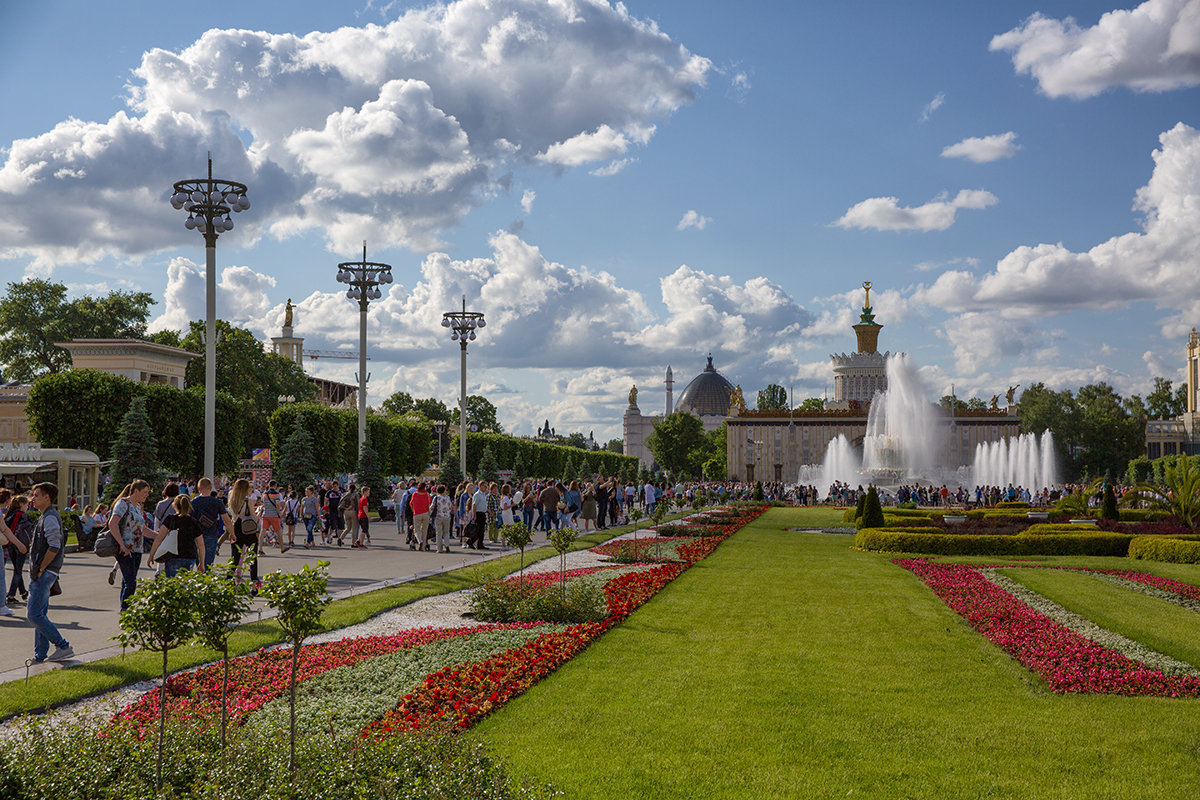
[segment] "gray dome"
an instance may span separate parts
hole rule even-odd
[[[715,370],[710,354],[705,369],[685,387],[675,405],[674,411],[687,411],[699,416],[728,416],[730,408],[730,395],[734,388],[732,384]]]

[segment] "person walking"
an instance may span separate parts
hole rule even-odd
[[[327,546],[336,540],[338,547],[342,546],[342,534],[345,525],[344,518],[340,509],[343,496],[339,481],[334,480],[326,492],[324,509],[326,516],[326,534],[324,542]]]
[[[557,530],[559,526],[558,517],[558,508],[561,498],[559,491],[553,483],[547,482],[546,486],[539,495],[539,501],[543,507],[544,531],[549,534],[552,521],[555,529]]]
[[[30,503],[39,513],[30,550],[30,582],[27,615],[29,622],[35,626],[33,663],[38,664],[47,661],[61,662],[73,658],[75,654],[69,643],[48,618],[50,593],[63,563],[66,534],[56,506],[59,488],[54,484],[43,482],[35,485],[30,492]],[[55,646],[54,653],[48,653],[51,643]]]
[[[339,507],[339,511],[343,518],[345,530],[345,536],[352,544],[358,540],[358,510],[360,495],[356,485],[352,483],[348,486],[348,491],[342,497]],[[339,536],[339,546],[342,540]]]
[[[143,506],[150,492],[149,483],[142,479],[136,479],[124,488],[116,500],[108,520],[109,530],[118,546],[117,567],[121,573],[120,608],[125,611],[130,596],[137,590],[137,574],[140,569],[145,539],[154,536],[154,530],[146,523]]]
[[[203,476],[196,484],[197,496],[190,501],[191,515],[197,522],[202,533],[204,548],[203,555],[205,571],[213,564],[222,539],[221,527],[223,523],[226,539],[232,535],[233,523],[228,510],[223,502],[214,491],[211,479]]]
[[[256,595],[260,587],[258,568],[259,550],[259,541],[257,519],[250,502],[250,483],[244,478],[240,478],[235,481],[229,496],[229,508],[234,515],[232,553],[236,567],[235,575],[240,578],[244,575],[248,563],[250,580],[252,581],[252,594]]]
[[[488,524],[488,507],[489,495],[486,482],[481,481],[477,489],[471,498],[471,509],[474,519],[471,535],[467,541],[467,548],[480,550],[486,549],[483,543]]]
[[[284,502],[284,523],[286,527],[288,540],[287,549],[294,548],[294,543],[295,529],[301,515],[301,502],[294,489],[290,489]]]
[[[453,517],[453,505],[448,493],[446,485],[442,484],[437,486],[431,509],[436,535],[436,547],[438,553],[450,553],[449,538]]]
[[[29,546],[32,542],[33,525],[26,511],[27,498],[23,496],[13,497],[10,489],[4,488],[0,491],[0,543],[8,542],[0,547],[0,581],[3,581],[4,554],[6,550],[8,559],[12,564],[12,578],[7,591],[5,604],[0,605],[0,616],[13,616],[10,604],[16,602],[18,593],[23,601],[27,599],[28,593],[24,580],[24,565]]]
[[[310,485],[305,488],[305,494],[300,504],[300,515],[306,530],[305,548],[311,548],[314,544],[314,531],[319,519],[319,500],[315,486]]]
[[[596,491],[591,483],[587,483],[582,493],[580,508],[580,517],[583,526],[581,532],[586,535],[590,531],[597,531],[598,502]]]
[[[409,548],[424,551],[429,551],[429,533],[432,498],[428,491],[428,485],[422,480],[408,499],[408,504],[412,511],[414,544]]]
[[[369,508],[370,486],[363,485],[358,495],[356,515],[357,537],[351,547],[366,548],[369,540]]]
[[[168,578],[173,577],[180,571],[189,569],[204,573],[205,553],[204,535],[198,522],[191,516],[192,503],[186,494],[178,494],[173,501],[173,513],[162,520],[156,537],[150,550],[151,558],[163,564],[164,572]],[[165,554],[160,558],[159,550],[170,531],[176,531],[176,548],[174,552]]]
[[[277,544],[282,555],[290,548],[284,544],[281,522],[283,513],[284,497],[275,480],[270,480],[261,500],[261,539],[268,545]]]

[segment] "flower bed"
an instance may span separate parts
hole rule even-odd
[[[923,559],[897,559],[893,562],[916,574],[951,608],[959,614],[976,630],[1046,681],[1053,691],[1064,693],[1100,693],[1175,697],[1200,695],[1200,678],[1184,675],[1167,675],[1099,644],[1057,623],[986,579],[979,569],[969,565],[933,562]]]

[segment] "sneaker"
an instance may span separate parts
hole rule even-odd
[[[36,656],[28,660],[31,665],[38,665],[42,664],[46,662],[46,657],[38,657]]]
[[[4,606],[0,606],[0,616],[7,617],[13,616],[14,614],[13,610],[7,605],[2,605]]]
[[[110,586],[115,585],[115,580],[117,572],[117,567],[113,567],[108,576],[108,582]]]
[[[54,652],[49,655],[47,660],[54,662],[66,661],[74,658],[75,654],[74,650],[68,645],[64,647],[57,647]]]

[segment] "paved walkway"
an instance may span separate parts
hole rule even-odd
[[[277,549],[269,549],[260,561],[261,574],[279,569],[296,573],[304,563],[315,565],[320,560],[330,561],[328,590],[338,599],[367,591],[488,560],[516,551],[500,549],[498,544],[489,544],[490,550],[476,551],[454,546],[449,554],[410,551],[392,522],[372,522],[372,545],[366,550],[320,545],[308,550],[300,546],[281,556]],[[89,553],[67,554],[61,577],[64,594],[50,600],[50,617],[76,652],[76,659],[66,665],[97,660],[121,653],[121,648],[110,639],[118,633],[120,575],[114,587],[107,581],[112,562]],[[16,604],[13,617],[0,617],[0,683],[26,677],[26,661],[33,656],[33,626],[26,620],[24,604]],[[256,600],[248,620],[270,617],[262,599]],[[60,667],[48,663],[30,667],[30,675]],[[155,571],[143,565],[138,580],[153,578]],[[530,548],[545,543],[545,534],[538,531]],[[221,561],[229,560],[229,545],[225,545],[218,557]],[[12,572],[10,565],[6,567],[5,581]],[[302,530],[296,541],[303,541]]]

